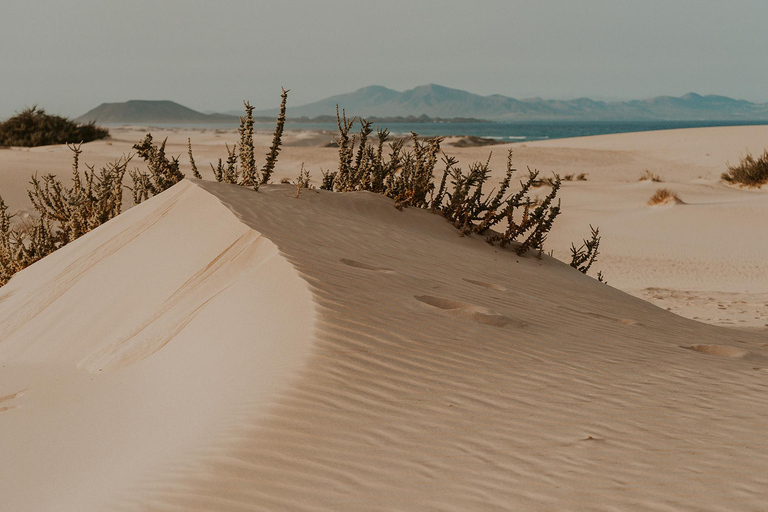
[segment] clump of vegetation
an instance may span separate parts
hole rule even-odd
[[[557,177],[545,177],[536,180],[533,184],[533,187],[554,186],[557,179]],[[573,175],[566,175],[567,176],[561,180],[563,181],[572,181]],[[569,177],[572,179],[567,179]]]
[[[190,162],[191,168],[193,175],[196,179],[203,179],[197,168],[193,155],[191,143],[191,138],[188,138],[188,155]]]
[[[274,171],[280,150],[286,117],[286,109],[287,97],[289,90],[282,89],[280,112],[278,116],[271,146],[267,154],[265,163],[261,170],[260,175],[256,165],[253,135],[254,120],[253,115],[253,108],[248,102],[244,102],[246,115],[240,118],[240,125],[238,129],[240,136],[240,141],[232,146],[226,145],[227,153],[226,162],[219,158],[217,166],[211,165],[215,179],[220,182],[234,184],[247,187],[251,187],[258,191],[260,185],[268,183]],[[189,151],[191,158],[191,147]]]
[[[52,174],[44,175],[42,181],[33,175],[31,182],[32,187],[28,192],[29,199],[39,216],[31,225],[23,224],[19,227],[12,227],[5,203],[0,197],[0,285],[4,285],[13,274],[120,214],[122,208],[123,180],[130,158],[122,158],[96,171],[90,166],[81,174],[79,167],[79,158],[82,152],[79,145],[69,147],[73,151],[72,186],[68,188]]]
[[[133,147],[140,158],[146,162],[147,171],[127,169],[132,156],[121,158],[97,171],[91,166],[81,173],[80,166],[81,145],[70,145],[73,152],[72,187],[65,186],[55,175],[33,176],[28,196],[38,216],[33,222],[13,226],[4,201],[0,198],[0,286],[5,285],[14,274],[118,215],[122,211],[123,183],[126,172],[131,176],[134,205],[138,204],[150,197],[159,194],[185,178],[180,169],[179,158],[166,156],[166,140],[156,145],[151,134],[147,135]],[[253,108],[246,102],[246,116],[241,119],[239,153],[236,145],[228,149],[226,165],[219,160],[219,166],[213,170],[217,180],[253,187],[258,191],[258,185],[268,181],[277,160],[285,118],[285,104],[288,91],[283,90],[281,112],[267,161],[259,177],[253,157]],[[297,197],[302,188],[309,188],[310,174],[303,167],[297,182]],[[202,178],[195,164],[190,139],[188,139],[188,154],[193,174],[198,179]]]
[[[106,138],[110,135],[107,129],[97,126],[93,123],[83,124],[78,124],[64,117],[46,114],[45,110],[34,106],[24,110],[0,124],[0,146],[13,146],[32,147],[59,144],[77,144]]]
[[[651,205],[666,204],[672,202],[682,204],[683,202],[677,194],[671,190],[667,188],[656,189],[656,192],[652,195],[647,204],[653,206]]]
[[[655,174],[648,170],[645,170],[645,171],[638,180],[639,181],[663,182],[663,180],[660,176]]]
[[[748,187],[760,187],[768,182],[768,148],[762,155],[756,158],[749,153],[741,159],[738,165],[727,165],[727,171],[721,175],[722,180],[732,184],[742,185]]]
[[[281,101],[279,114],[276,123],[272,144],[266,158],[265,164],[262,169],[261,183],[264,184],[268,183],[274,170],[280,149],[281,143],[281,139],[286,119],[286,112],[287,96],[289,91],[282,88]]]
[[[133,170],[129,172],[133,182],[132,188],[134,203],[138,204],[150,197],[158,194],[184,179],[185,175],[180,170],[179,157],[173,157],[169,160],[165,152],[167,138],[158,146],[153,143],[153,138],[151,134],[147,134],[142,140],[133,146],[139,156],[147,163],[148,171]]]
[[[360,134],[350,134],[355,118],[350,119],[337,109],[339,164],[338,170],[323,172],[322,189],[342,192],[363,190],[385,195],[393,199],[397,208],[412,207],[427,209],[442,215],[465,235],[474,234],[487,235],[486,241],[504,246],[514,242],[518,243],[516,250],[520,255],[532,249],[541,252],[548,232],[560,211],[560,204],[556,197],[562,180],[556,175],[545,180],[553,189],[544,199],[537,203],[528,196],[530,189],[540,182],[537,171],[529,170],[528,175],[520,184],[520,189],[514,193],[508,192],[515,170],[512,166],[512,152],[508,154],[506,174],[496,189],[487,194],[485,188],[491,174],[490,157],[484,162],[475,162],[465,171],[458,167],[456,159],[440,152],[443,139],[439,137],[420,139],[416,133],[411,133],[411,149],[406,149],[402,139],[387,143],[390,134],[385,130],[378,130],[376,143],[370,141],[373,130],[369,121],[360,120]],[[435,186],[435,168],[440,161],[444,165],[439,185]],[[506,222],[506,229],[499,233],[488,233],[494,226]]]
[[[578,249],[573,243],[571,246],[571,254],[572,256],[570,266],[585,274],[587,274],[591,267],[597,259],[599,252],[598,250],[601,239],[599,235],[599,228],[595,228],[590,225],[591,235],[590,239],[584,239],[582,244]],[[599,274],[599,280],[602,280],[602,274]]]
[[[311,179],[309,171],[305,169],[304,164],[302,163],[299,175],[296,180],[292,183],[296,188],[296,193],[295,197],[298,199],[300,195],[302,189],[311,189],[310,179]]]

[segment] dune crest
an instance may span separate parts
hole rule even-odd
[[[182,182],[171,190],[144,203],[17,274],[0,292],[4,300],[0,315],[0,413],[0,447],[5,463],[0,465],[1,510],[110,510],[120,495],[167,464],[191,459],[212,445],[234,421],[268,407],[303,366],[310,349],[314,326],[314,304],[307,285],[271,242],[242,223],[215,198],[190,182]]]

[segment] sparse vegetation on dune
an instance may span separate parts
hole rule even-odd
[[[680,204],[683,203],[678,194],[671,190],[667,188],[660,188],[652,195],[647,204],[651,206],[655,205],[672,203],[676,203]]]
[[[368,191],[391,197],[396,208],[417,207],[441,214],[464,235],[483,234],[488,243],[504,246],[514,243],[516,252],[521,255],[533,249],[541,256],[546,238],[560,212],[560,202],[557,196],[562,181],[558,175],[540,180],[538,171],[528,170],[517,191],[510,192],[511,179],[516,170],[512,165],[512,150],[508,154],[506,172],[498,187],[488,192],[484,189],[491,175],[490,160],[473,163],[463,172],[456,159],[441,152],[442,137],[420,139],[416,133],[411,133],[411,146],[406,150],[404,138],[389,142],[389,131],[377,128],[377,140],[371,143],[372,123],[361,119],[360,134],[349,134],[356,118],[349,119],[337,110],[339,163],[337,171],[323,171],[322,189],[339,192]],[[169,188],[183,179],[178,157],[168,157],[165,151],[166,141],[156,145],[150,133],[132,147],[147,166],[147,170],[126,170],[131,157],[124,157],[96,172],[91,166],[81,177],[79,169],[80,146],[71,146],[74,155],[72,187],[66,187],[53,175],[44,175],[41,181],[33,175],[29,197],[39,217],[33,224],[13,227],[5,205],[0,197],[0,285],[5,284],[13,274],[119,214],[122,208],[123,179],[127,171],[131,179],[134,205]],[[240,141],[227,148],[227,159],[211,165],[216,181],[259,189],[260,184],[268,184],[279,155],[286,111],[287,90],[283,89],[281,105],[271,146],[261,171],[256,168],[253,140],[253,108],[247,101],[239,129]],[[597,229],[592,229],[593,238],[578,249],[573,248],[573,266],[586,274],[596,258],[599,241]],[[293,183],[298,199],[302,190],[311,188],[309,171],[302,167],[298,177]],[[543,199],[531,199],[529,191],[541,183],[552,188]],[[193,157],[191,140],[188,139],[188,155],[194,177],[201,178]],[[434,170],[440,161],[443,165],[442,175],[436,187]],[[495,226],[505,226],[501,231],[492,231]]]
[[[72,187],[67,187],[54,175],[32,176],[29,198],[38,216],[34,222],[13,226],[4,201],[0,198],[0,286],[5,285],[14,274],[119,214],[122,210],[123,188],[132,190],[134,204],[138,204],[149,198],[162,192],[185,178],[180,169],[179,158],[166,156],[166,139],[157,146],[151,134],[147,135],[132,147],[147,166],[146,170],[127,170],[131,156],[121,158],[97,171],[90,166],[81,174],[80,167],[81,145],[69,146],[73,153]],[[253,108],[246,102],[246,116],[241,118],[239,154],[236,145],[229,149],[226,167],[220,160],[218,168],[213,168],[217,180],[252,187],[258,190],[259,183],[268,181],[277,160],[285,118],[285,104],[288,91],[283,90],[281,108],[273,141],[262,175],[258,177],[253,155]],[[191,143],[188,138],[188,152],[193,174],[197,178],[202,178],[195,164]],[[305,187],[309,187],[309,172],[303,171],[298,180]],[[124,187],[123,182],[126,172],[131,177],[132,186]]]
[[[509,191],[513,174],[517,171],[512,164],[512,150],[508,153],[506,173],[496,189],[486,193],[485,187],[491,175],[490,160],[470,164],[466,172],[461,169],[456,159],[441,152],[442,137],[437,137],[420,140],[415,132],[411,134],[412,148],[405,150],[403,140],[396,140],[388,144],[388,155],[384,155],[389,133],[385,130],[377,130],[377,143],[369,143],[372,132],[371,122],[361,119],[359,134],[350,134],[355,118],[348,118],[343,110],[340,114],[337,106],[339,166],[337,171],[324,171],[321,189],[341,192],[362,190],[382,194],[392,198],[398,208],[410,206],[431,210],[442,215],[465,235],[474,234],[486,235],[487,243],[504,246],[516,242],[516,252],[521,255],[532,249],[541,254],[547,235],[560,211],[560,202],[557,196],[562,181],[558,175],[539,179],[539,172],[529,170],[515,193]],[[534,201],[529,195],[531,187],[548,185],[552,189],[541,201]],[[435,168],[440,160],[443,164],[442,178],[435,184]],[[499,224],[506,226],[497,232],[491,230]],[[585,180],[587,175],[581,174],[578,179]]]
[[[638,181],[646,181],[659,182],[663,182],[663,180],[660,176],[655,174],[648,170],[644,170],[646,171],[639,177]]]
[[[766,149],[762,155],[756,158],[749,153],[742,157],[738,165],[727,165],[727,171],[721,175],[721,179],[729,183],[749,187],[760,187],[768,182],[768,149]]]
[[[93,123],[85,124],[78,124],[64,117],[47,114],[44,109],[33,106],[24,110],[0,124],[0,146],[11,146],[32,147],[59,144],[77,144],[106,138],[110,135],[107,129],[97,126]]]
[[[28,192],[29,199],[39,216],[34,222],[12,228],[11,221],[12,216],[7,214],[7,207],[0,197],[0,285],[6,284],[13,274],[120,214],[122,209],[123,191],[122,183],[131,157],[122,158],[96,171],[90,166],[81,174],[79,167],[79,158],[82,152],[80,146],[69,146],[73,153],[72,186],[68,188],[52,174],[44,175],[41,182],[35,174],[31,181],[32,188]]]

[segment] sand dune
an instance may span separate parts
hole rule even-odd
[[[561,174],[582,167],[591,180],[563,185],[564,212],[548,243],[562,259],[570,242],[588,233],[588,223],[599,224],[605,239],[599,264],[612,286],[602,284],[553,258],[520,257],[473,237],[461,237],[443,218],[415,208],[399,211],[382,195],[306,191],[296,200],[292,186],[264,186],[261,192],[206,181],[188,180],[113,220],[15,276],[0,295],[0,510],[19,511],[262,511],[673,510],[678,511],[763,510],[768,478],[768,449],[762,439],[768,425],[768,341],[763,330],[740,330],[701,323],[664,310],[756,327],[767,310],[764,222],[768,202],[763,192],[728,188],[716,181],[717,165],[697,167],[697,151],[729,129],[597,137],[514,146],[534,162],[562,160]],[[326,148],[288,147],[280,171],[287,176],[303,156],[329,161],[336,153]],[[677,191],[686,204],[649,208],[647,199],[661,185]],[[666,183],[637,182],[645,162],[677,164],[661,174]],[[486,149],[462,148],[463,162]],[[667,148],[652,155],[654,137]]]
[[[271,402],[270,396],[282,391],[308,354],[314,323],[314,307],[308,288],[271,242],[236,220],[219,201],[188,182],[132,210],[15,276],[0,292],[0,396],[1,510],[111,510],[120,491],[169,461],[187,460],[206,447],[218,431]]]
[[[584,276],[552,258],[519,257],[472,237],[462,237],[441,218],[419,209],[396,210],[386,198],[365,193],[339,194],[308,192],[295,200],[291,186],[269,186],[260,193],[216,183],[186,181],[20,273],[3,291],[2,343],[2,450],[14,463],[1,465],[5,510],[617,510],[759,510],[764,503],[768,458],[764,442],[768,353],[763,335],[718,328],[682,318]]]

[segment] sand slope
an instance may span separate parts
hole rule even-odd
[[[310,286],[317,313],[310,357],[289,386],[265,399],[266,409],[247,403],[236,418],[216,409],[238,373],[229,371],[214,390],[195,373],[191,387],[177,392],[173,409],[185,412],[184,400],[200,401],[199,392],[212,401],[190,413],[169,444],[141,438],[142,429],[159,430],[157,410],[131,423],[138,439],[124,447],[126,432],[94,421],[109,422],[91,399],[61,415],[93,427],[77,450],[60,448],[57,460],[76,459],[67,468],[36,475],[35,487],[59,492],[58,503],[81,503],[79,510],[554,510],[762,510],[768,477],[768,451],[762,437],[768,425],[768,358],[764,336],[707,325],[681,318],[587,277],[552,259],[521,258],[471,237],[462,238],[441,218],[420,210],[397,211],[386,198],[365,193],[341,194],[306,192],[294,200],[291,187],[267,187],[261,193],[216,183],[186,182],[155,199],[153,205],[189,194],[212,210],[214,197],[275,246]],[[201,319],[196,330],[191,323],[161,349],[137,363],[100,375],[87,372],[82,352],[68,359],[72,382],[54,389],[66,394],[78,389],[78,379],[94,379],[89,390],[106,404],[120,392],[107,379],[124,379],[132,388],[148,379],[131,377],[143,367],[161,366],[165,380],[151,387],[160,396],[186,372],[172,364],[198,353],[182,335],[217,342],[206,356],[212,359],[228,336],[205,333]],[[39,453],[56,449],[64,440],[49,437],[57,428],[40,416],[33,423],[35,382],[30,383],[15,409],[3,413],[4,440],[10,422],[40,429],[23,439]],[[282,283],[295,273],[280,275],[280,290],[262,288],[273,272],[259,272],[247,295],[266,302],[282,301],[269,317],[274,332],[282,333],[305,314],[306,303],[295,303]],[[21,330],[14,343],[4,342],[3,362],[24,361],[32,375],[43,378],[42,361],[53,359],[58,346],[23,348]],[[261,332],[233,351],[244,366],[260,364],[247,350],[263,345]],[[112,446],[111,456],[101,458],[98,472],[86,456],[93,445]],[[132,452],[145,443],[153,446],[152,457],[131,463]],[[134,397],[136,408],[159,401],[147,390]],[[244,388],[263,395],[262,382],[252,382]],[[27,465],[32,458],[28,448],[15,457]],[[46,268],[32,268],[23,277],[42,275]],[[41,502],[33,510],[46,510],[55,501]],[[16,503],[23,503],[18,483],[14,488]],[[84,238],[82,246],[99,236],[98,231]],[[122,473],[109,479],[101,476],[109,470]],[[58,408],[69,400],[49,398]],[[114,305],[103,305],[102,315],[114,310]],[[139,219],[118,219],[133,227]],[[229,325],[211,321],[210,330]],[[125,469],[141,467],[140,477]],[[223,311],[232,304],[220,297]],[[216,365],[207,359],[199,368]],[[101,232],[116,232],[109,224]]]
[[[522,257],[487,245],[480,237],[462,237],[440,217],[417,209],[396,210],[386,198],[366,193],[340,194],[306,191],[296,200],[292,186],[266,186],[259,192],[210,182],[186,181],[17,275],[0,293],[0,450],[12,457],[0,464],[2,510],[322,511],[612,510],[763,511],[768,480],[768,448],[763,440],[768,423],[768,340],[763,332],[735,330],[685,319],[585,276],[552,258]],[[762,212],[765,195],[692,181],[680,192],[687,204],[653,209],[644,204],[656,185],[626,181],[572,183],[563,188],[566,211],[551,243],[577,238],[589,221],[607,221],[605,254],[598,268],[607,268],[608,278],[644,286],[666,259],[682,262],[665,278],[718,289],[760,245],[745,244],[732,248],[734,266],[705,271],[719,253],[699,238],[709,227],[695,222],[715,218],[720,203],[733,221],[741,208]],[[686,242],[702,244],[698,261],[681,245],[648,246],[648,240],[677,241],[681,235],[674,223],[694,229]]]
[[[0,292],[0,509],[11,511],[74,511],[111,509],[121,492],[169,461],[187,460],[210,443],[216,434],[245,414],[252,414],[286,386],[294,370],[304,363],[313,327],[314,309],[308,288],[271,242],[237,221],[215,198],[188,182],[128,212],[15,276]]]

